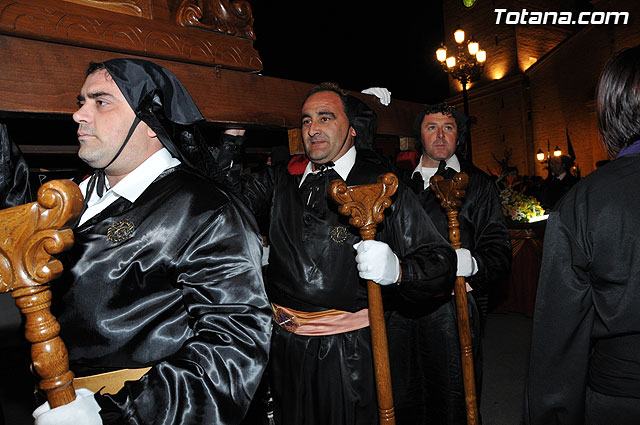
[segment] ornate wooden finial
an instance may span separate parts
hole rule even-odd
[[[455,174],[452,180],[445,180],[441,175],[434,175],[430,180],[429,184],[435,195],[441,202],[442,209],[459,209],[462,205],[463,200],[466,195],[466,188],[468,184],[468,175],[463,172]]]
[[[46,391],[50,406],[56,407],[75,400],[75,393],[72,385],[73,373],[69,371],[67,350],[59,336],[60,326],[50,311],[51,297],[48,282],[60,275],[62,271],[62,263],[51,256],[70,248],[73,243],[73,231],[65,226],[80,214],[82,206],[82,195],[77,185],[69,180],[55,180],[46,183],[38,189],[38,202],[17,206],[0,211],[0,221],[3,225],[0,229],[0,292],[12,291],[12,296],[25,317],[25,337],[32,343],[31,354],[34,367],[42,379],[39,387]]]
[[[445,179],[439,175],[432,176],[430,180],[430,187],[437,199],[441,201],[441,206],[445,211],[449,221],[448,225],[450,242],[455,249],[461,248],[459,229],[459,225],[457,217],[458,211],[461,207],[466,193],[466,188],[468,184],[468,175],[463,172],[454,175],[453,180]]]
[[[376,225],[384,219],[384,209],[391,205],[391,196],[396,192],[398,184],[398,178],[392,173],[388,173],[378,177],[377,183],[366,185],[348,187],[345,181],[332,181],[328,189],[330,194],[335,201],[340,204],[339,211],[342,215],[350,216],[349,223],[355,227],[359,228],[363,239],[373,239],[375,233]]]

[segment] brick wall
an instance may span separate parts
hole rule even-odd
[[[584,176],[595,169],[595,161],[607,158],[598,134],[594,110],[594,93],[600,71],[610,54],[624,47],[640,44],[640,2],[627,2],[620,0],[603,0],[594,2],[595,10],[626,11],[630,12],[630,22],[626,25],[593,25],[580,28],[570,27],[574,34],[567,36],[567,28],[527,25],[495,25],[494,8],[505,8],[510,11],[533,10],[527,3],[534,3],[542,10],[564,11],[572,9],[570,4],[563,5],[564,1],[480,1],[472,10],[464,10],[461,1],[446,0],[444,4],[445,33],[452,33],[458,25],[468,28],[488,54],[487,63],[482,79],[469,88],[469,112],[478,121],[472,132],[474,163],[484,170],[498,166],[492,155],[501,160],[506,149],[512,149],[510,164],[517,167],[521,174],[546,176],[543,166],[535,158],[535,153],[539,148],[546,152],[548,139],[551,149],[557,145],[567,154],[567,129],[576,155],[576,161]],[[452,81],[449,102],[463,109],[460,83]],[[495,78],[503,69],[505,74],[499,80]],[[534,64],[530,57],[538,58]],[[447,45],[455,42],[447,40]]]

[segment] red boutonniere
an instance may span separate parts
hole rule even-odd
[[[288,166],[288,170],[291,175],[302,175],[309,161],[306,155],[302,154],[294,155],[289,162]]]

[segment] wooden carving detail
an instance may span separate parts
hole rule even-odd
[[[149,0],[64,0],[64,1],[111,11],[135,16],[139,16],[147,18],[151,18],[151,11],[149,6]]]
[[[350,216],[349,223],[359,229],[361,237],[365,240],[374,240],[376,232],[376,227],[384,218],[383,210],[391,205],[391,196],[396,192],[398,185],[398,178],[391,172],[378,177],[377,183],[368,185],[354,186],[347,186],[343,180],[332,181],[328,187],[329,195],[340,205],[339,212],[344,215]],[[378,400],[378,412],[380,425],[395,425],[395,416],[392,393],[386,329],[380,285],[368,280],[367,285],[370,329],[371,333]]]
[[[244,0],[181,0],[175,12],[175,20],[177,24],[185,27],[192,26],[234,36],[255,40],[255,35],[253,29],[253,19],[251,7],[248,1]]]
[[[69,371],[67,350],[59,336],[60,326],[50,311],[51,297],[48,282],[60,275],[62,271],[62,263],[51,256],[70,248],[73,243],[73,231],[65,226],[80,213],[82,206],[82,196],[76,184],[68,180],[58,180],[45,183],[38,191],[38,201],[0,211],[0,292],[12,291],[12,296],[26,319],[25,336],[32,343],[31,354],[34,367],[42,379],[39,387],[47,392],[49,403],[55,407],[71,402],[76,398],[72,384],[73,373]]]
[[[29,38],[44,39],[83,46],[148,56],[182,60],[209,65],[221,65],[225,67],[250,71],[258,71],[262,69],[262,61],[250,40],[228,37],[206,31],[196,31],[147,19],[124,16],[120,19],[112,19],[113,14],[87,14],[70,13],[64,10],[65,2],[59,3],[60,7],[45,7],[31,1],[0,0],[0,33],[25,36]]]
[[[376,225],[384,219],[384,209],[391,205],[391,196],[397,191],[398,179],[393,173],[388,173],[378,177],[376,184],[348,187],[344,181],[333,181],[328,188],[329,192],[335,201],[340,204],[339,212],[344,215],[350,216],[349,223],[355,227],[359,228],[364,240],[373,239],[371,232],[374,236],[376,232]]]
[[[468,175],[465,173],[457,173],[451,180],[445,179],[441,176],[435,174],[430,180],[430,186],[437,199],[441,201],[441,206],[447,214],[448,218],[449,236],[450,242],[455,250],[461,247],[458,218],[457,220],[458,211],[461,207],[466,194],[466,188],[468,184]]]

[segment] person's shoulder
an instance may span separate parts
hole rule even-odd
[[[583,190],[596,191],[610,191],[615,192],[628,189],[633,186],[632,191],[635,191],[635,186],[628,183],[637,180],[640,173],[640,155],[629,155],[614,160],[605,166],[597,169],[580,179],[576,185]]]
[[[461,166],[461,171],[466,173],[469,177],[469,185],[487,185],[494,186],[495,182],[493,178],[488,174],[476,166],[475,165],[467,163]]]
[[[354,167],[360,173],[366,174],[369,178],[374,177],[374,182],[377,176],[388,173],[392,173],[397,174],[398,170],[393,167],[390,161],[388,161],[383,157],[369,150],[364,149],[362,150],[358,150]]]
[[[230,197],[225,189],[200,173],[186,166],[181,165],[169,170],[161,175],[158,181],[159,185],[168,189],[171,193],[172,202],[189,202],[184,205],[198,205],[206,209],[218,208],[231,201]]]

